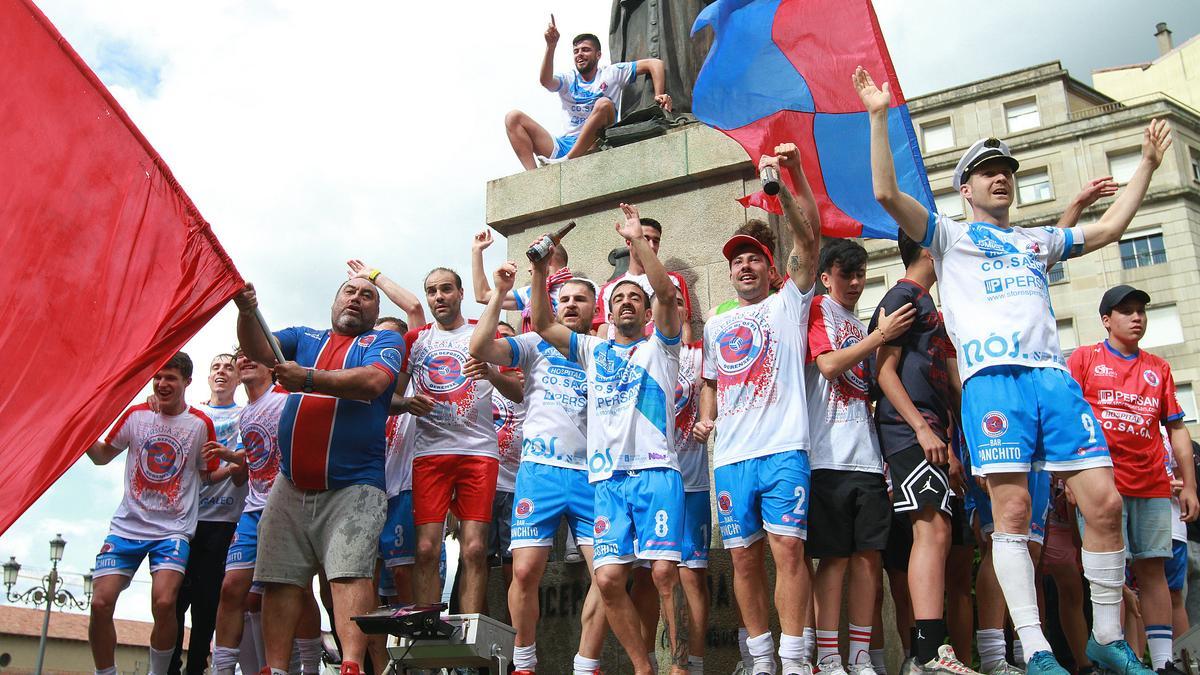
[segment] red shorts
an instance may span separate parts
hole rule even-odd
[[[413,509],[415,526],[444,522],[447,511],[451,510],[460,521],[491,522],[499,462],[493,457],[465,455],[432,455],[414,458],[413,463]]]

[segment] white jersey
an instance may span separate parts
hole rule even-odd
[[[608,479],[613,472],[655,468],[680,469],[674,450],[674,388],[678,379],[680,335],[668,340],[655,329],[651,337],[626,345],[572,332],[570,358],[581,365],[587,373],[588,397],[588,466],[590,483]]]
[[[146,404],[130,407],[116,423],[104,442],[120,450],[126,450],[125,485],[123,498],[110,524],[110,533],[127,539],[138,540],[160,540],[176,537],[191,538],[196,528],[199,498],[200,472],[203,468],[201,454],[204,443],[217,440],[211,419],[195,408],[189,408],[179,415],[169,416],[152,412]]]
[[[957,350],[958,368],[964,383],[973,375],[990,366],[1007,365],[1068,369],[1061,351],[1048,286],[1047,270],[1056,263],[1082,251],[1083,236],[1080,228],[1032,227],[1002,228],[991,224],[959,222],[931,212],[923,245],[929,249],[934,259],[946,324]]]
[[[1178,498],[1173,491],[1170,499],[1171,507],[1171,517],[1172,541],[1187,542],[1187,525],[1181,518],[1181,506]],[[1166,454],[1165,460],[1167,473],[1171,481],[1175,480],[1177,466],[1170,441],[1168,432],[1165,426],[1160,426]]]
[[[869,366],[865,360],[854,365],[831,382],[821,373],[815,359],[822,354],[851,347],[866,338],[867,328],[856,316],[828,295],[815,297],[811,307],[808,323],[808,355],[806,359],[806,376],[810,437],[810,469],[831,469],[843,471],[883,472],[882,458],[868,401],[870,382]]]
[[[637,75],[635,63],[623,62],[597,68],[597,72],[591,81],[584,80],[576,70],[554,75],[558,85],[557,92],[564,110],[565,126],[563,136],[577,136],[594,108],[596,100],[602,97],[610,99],[614,105],[615,121],[619,121],[620,115],[622,93],[625,87],[633,83]]]
[[[523,423],[525,415],[525,404],[515,403],[494,390],[492,396],[492,409],[493,421],[496,432],[499,456],[499,464],[496,490],[514,493],[516,474],[521,460]]]
[[[288,398],[288,392],[274,386],[244,408],[241,415],[238,449],[244,451],[248,474],[247,484],[248,492],[245,502],[245,512],[261,511],[265,507],[268,495],[280,468],[280,450],[278,440],[279,421]]]
[[[247,485],[236,485],[230,476],[217,482],[201,485],[198,517],[199,521],[236,522],[243,511],[248,491]],[[213,423],[218,442],[231,450],[236,448],[239,440],[239,422],[243,408],[235,403],[228,406],[215,406],[204,403],[195,406],[208,416]]]
[[[407,348],[402,370],[410,374],[413,394],[422,394],[434,400],[434,409],[429,415],[415,418],[414,457],[438,455],[471,455],[498,458],[497,438],[493,424],[491,405],[492,385],[485,380],[471,380],[464,373],[469,355],[470,340],[476,321],[472,320],[448,332],[435,323],[411,330],[405,337]]]
[[[804,381],[808,317],[814,289],[802,292],[790,278],[780,291],[753,305],[737,307],[709,319],[704,328],[704,379],[716,381],[718,412],[713,464],[718,467],[757,457],[788,451],[809,449],[809,436],[806,391]]]
[[[588,391],[586,373],[579,365],[568,359],[536,333],[525,333],[518,336],[506,338],[512,354],[511,367],[518,367],[525,373],[524,394],[526,414],[523,426],[522,461],[581,470],[587,470],[587,413]]]
[[[703,386],[701,374],[703,356],[702,341],[691,344],[685,344],[681,346],[679,375],[675,390],[675,448],[682,475],[685,492],[707,491],[709,487],[709,473],[708,454],[706,445],[695,440],[691,432],[698,418],[700,393]]]
[[[385,429],[386,436],[385,477],[386,494],[389,498],[397,496],[401,491],[412,491],[412,465],[415,429],[413,422],[414,417],[406,413],[405,414],[389,416]],[[412,396],[413,387],[411,381],[404,393],[406,397]]]

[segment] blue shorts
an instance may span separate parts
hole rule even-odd
[[[1173,555],[1165,564],[1168,589],[1172,591],[1181,591],[1185,585],[1188,562],[1188,549],[1186,541],[1173,540],[1172,545]]]
[[[617,471],[609,478],[595,483],[594,568],[610,564],[627,564],[639,560],[666,560],[680,562],[685,518],[685,502],[681,474],[676,469],[652,468],[635,471]]]
[[[715,468],[714,479],[717,498],[718,522],[724,548],[748,547],[769,533],[803,539],[807,537],[811,473],[807,451],[796,450],[748,459]]]
[[[149,557],[151,574],[161,570],[178,571],[181,575],[185,572],[190,549],[188,539],[180,537],[157,540],[137,540],[127,539],[110,533],[105,539],[95,563],[94,577],[113,575],[132,577],[145,557]]]
[[[413,512],[412,490],[407,490],[388,498],[387,511],[387,519],[379,539],[379,556],[384,562],[384,566],[388,568],[414,564],[416,539]]]
[[[516,477],[510,530],[511,534],[510,549],[526,547],[550,547],[553,543],[560,519],[566,516],[569,526],[575,535],[577,545],[591,546],[593,542],[593,516],[596,508],[595,489],[588,481],[588,471],[530,462],[521,462]]]
[[[712,515],[708,490],[684,493],[685,507],[681,566],[691,568],[707,568],[709,548],[711,540]]]
[[[1172,525],[1171,520],[1173,516],[1170,499],[1166,497],[1150,498],[1122,497],[1122,528],[1125,544],[1127,560],[1136,560],[1155,558],[1173,558]],[[1082,537],[1085,521],[1081,511],[1077,511],[1077,522]]]
[[[578,136],[561,136],[554,138],[554,145],[555,145],[551,159],[560,159],[565,157],[573,148],[577,140]]]
[[[228,549],[225,566],[226,571],[238,569],[254,569],[256,562],[256,557],[258,537],[258,526],[262,513],[261,509],[256,511],[244,512],[239,519]]]
[[[1048,471],[1071,471],[1112,465],[1104,435],[1078,385],[1065,370],[1048,367],[1037,368],[1005,365],[991,367],[969,378],[964,386],[962,408],[963,427],[975,472],[982,475],[990,473],[1021,473],[1038,467]]]
[[[1046,520],[1049,512],[1051,492],[1051,474],[1043,471],[1031,471],[1028,476],[1028,487],[1031,498],[1031,518],[1029,530],[1029,540],[1040,545],[1044,543],[1046,531]],[[970,478],[964,508],[970,521],[978,517],[981,534],[991,534],[994,530],[992,507],[989,495]]]

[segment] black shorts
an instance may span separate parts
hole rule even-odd
[[[488,538],[488,563],[490,567],[497,567],[503,564],[512,564],[512,554],[510,549],[511,539],[511,520],[513,505],[513,493],[497,490],[493,500],[493,513]]]
[[[948,465],[933,465],[928,462],[921,445],[912,445],[889,456],[887,462],[893,489],[892,501],[895,512],[900,513],[917,512],[928,507],[933,507],[948,515],[952,515],[950,500],[953,494],[949,488]]]
[[[891,512],[883,475],[874,473],[821,469],[812,471],[810,494],[809,524],[806,551],[812,558],[835,557],[848,557],[856,552],[872,550],[884,550],[887,545]]]

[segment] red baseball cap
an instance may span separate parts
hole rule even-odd
[[[770,266],[774,267],[774,260],[771,252],[766,245],[757,239],[749,235],[743,234],[735,234],[723,245],[722,252],[727,261],[732,262],[738,249],[746,246],[750,246],[756,249],[765,255]]]

